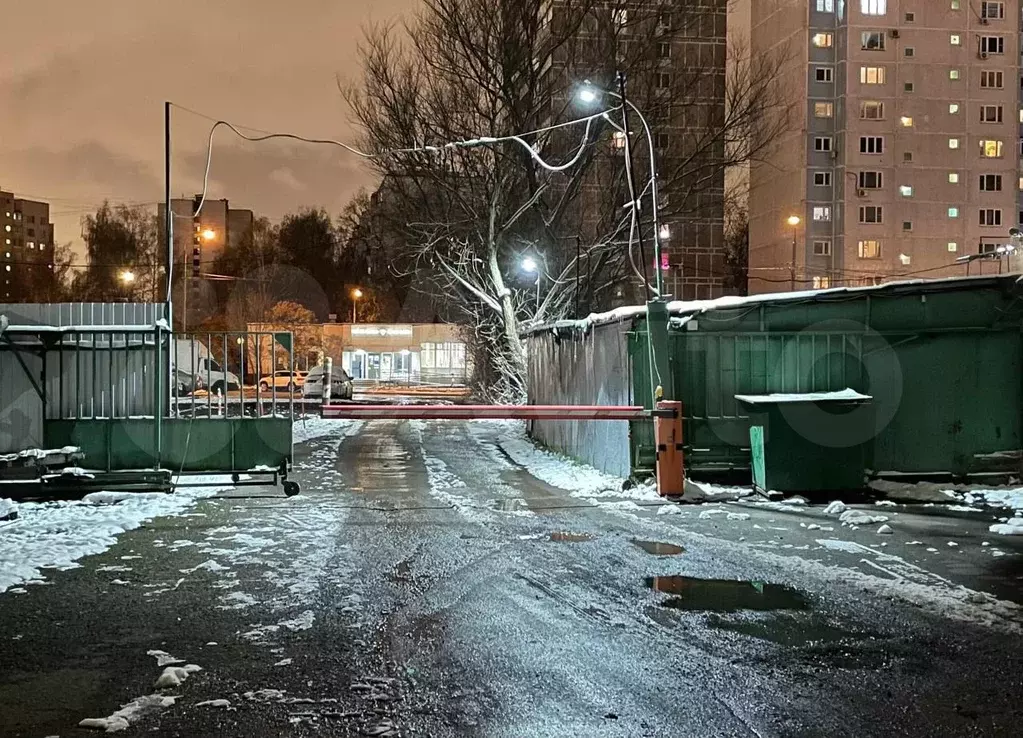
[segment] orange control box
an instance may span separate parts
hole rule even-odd
[[[656,408],[659,412],[654,419],[654,434],[656,449],[656,477],[658,493],[662,496],[681,496],[684,492],[683,428],[682,419],[682,403],[678,401],[657,401]],[[672,416],[662,416],[666,411],[673,411]]]

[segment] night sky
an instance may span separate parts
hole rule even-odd
[[[393,20],[414,7],[417,0],[375,0],[371,4],[349,0],[177,0],[173,3],[39,0],[3,4],[0,52],[0,186],[21,196],[49,200],[58,243],[80,240],[80,218],[103,200],[155,203],[163,198],[163,101],[168,99],[204,113],[256,127],[350,140],[353,136],[345,106],[338,94],[334,75],[355,76],[356,47],[364,24]],[[372,187],[374,180],[351,156],[331,147],[242,142],[223,129],[216,134],[210,194],[276,219],[301,205],[322,205],[335,214],[361,185]],[[173,193],[191,196],[200,187],[210,122],[175,109],[173,132]]]
[[[334,77],[356,78],[357,47],[364,25],[395,20],[415,8],[417,0],[289,0],[177,0],[171,4],[106,0],[35,0],[2,5],[3,42],[0,46],[0,186],[21,196],[50,201],[57,243],[71,241],[80,246],[80,219],[104,199],[155,204],[163,198],[163,100],[170,100],[206,114],[263,129],[284,130],[310,136],[352,140],[354,134]],[[336,214],[360,186],[372,187],[375,179],[350,155],[332,147],[244,142],[222,129],[217,134],[209,194],[275,219],[303,205],[323,206]],[[173,194],[187,197],[200,189],[210,122],[175,109],[173,129]]]

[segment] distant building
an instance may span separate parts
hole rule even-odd
[[[7,302],[35,302],[34,295],[53,281],[54,240],[53,226],[49,218],[49,203],[16,198],[13,193],[0,189],[0,253],[3,257],[0,261],[0,298]]]
[[[755,51],[783,50],[790,61],[778,77],[792,100],[790,125],[770,153],[751,166],[749,280],[751,293],[870,284],[907,277],[932,278],[964,275],[968,267],[956,259],[991,252],[1009,242],[1009,230],[1018,223],[1023,182],[1020,178],[1020,1],[938,0],[757,0],[752,7],[752,40]],[[1009,265],[980,261],[970,265],[973,274],[996,272]]]
[[[227,249],[237,248],[251,240],[254,220],[253,210],[231,209],[227,199],[215,200],[207,199],[203,204],[198,223],[200,234],[200,272],[206,273],[213,271],[213,261]],[[188,274],[192,274],[193,254],[196,226],[193,215],[198,198],[194,199],[172,199],[174,259],[177,270],[187,266]],[[159,207],[158,217],[162,234],[165,208],[162,203]]]

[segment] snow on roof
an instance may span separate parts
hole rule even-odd
[[[735,399],[748,404],[775,404],[780,403],[857,401],[861,402],[874,399],[870,396],[861,394],[849,388],[840,391],[805,393],[775,393],[763,395],[735,395]]]
[[[900,288],[911,287],[942,288],[971,282],[1014,279],[1018,282],[1023,281],[1018,275],[984,275],[971,277],[956,277],[926,280],[920,279],[891,282],[879,285],[758,294],[746,296],[726,296],[714,299],[685,301],[673,300],[668,302],[667,311],[672,316],[691,316],[695,314],[759,304],[826,299],[842,295],[891,291]],[[600,313],[592,313],[583,319],[558,321],[554,323],[529,327],[523,333],[566,330],[588,331],[591,327],[620,322],[646,315],[646,305],[631,305]]]

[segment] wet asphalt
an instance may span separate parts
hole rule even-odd
[[[213,736],[664,736],[1011,736],[1023,734],[1023,644],[1019,637],[1023,550],[1016,541],[986,534],[992,515],[913,506],[863,508],[888,517],[895,534],[880,536],[873,525],[850,531],[817,507],[735,504],[671,508],[608,497],[586,500],[537,480],[502,449],[496,428],[448,422],[376,422],[351,426],[347,436],[318,438],[298,447],[296,466],[301,496],[241,498],[242,489],[200,503],[182,516],[154,520],[73,571],[47,572],[47,583],[0,595],[0,730],[4,736],[95,735],[76,726],[81,718],[107,716],[132,699],[152,692],[162,669],[148,650],[162,651],[203,669],[164,694],[178,697],[174,705],[142,714],[122,735]]]

